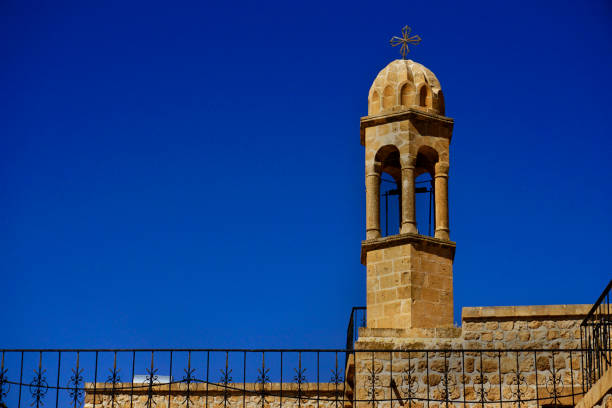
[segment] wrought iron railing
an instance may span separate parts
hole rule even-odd
[[[612,310],[610,301],[612,289],[612,280],[611,280],[589,312],[587,316],[581,324],[581,345],[586,351],[584,355],[585,376],[589,386],[595,383],[612,365]]]
[[[354,342],[358,339],[358,329],[361,327],[366,327],[366,315],[367,307],[354,307],[352,308],[347,328],[347,333],[346,350],[352,350],[354,346]]]
[[[230,408],[326,408],[440,408],[443,403],[446,408],[529,407],[574,405],[610,367],[612,358],[610,301],[612,286],[610,282],[581,325],[581,349],[575,349],[505,349],[399,349],[355,350],[354,343],[358,337],[358,328],[366,325],[366,307],[352,308],[347,331],[346,349],[9,349],[0,350],[0,408],[42,407],[131,408],[175,407]]]
[[[437,406],[480,408],[493,406],[532,407],[547,405],[574,405],[589,387],[583,375],[581,350],[533,350],[529,349],[511,350],[345,350],[222,350],[216,349],[88,350],[1,350],[0,403],[12,408],[30,407],[147,407],[260,408],[274,407],[299,408],[385,408]],[[342,364],[342,357],[350,361],[346,369]]]

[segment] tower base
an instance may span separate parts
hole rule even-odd
[[[456,243],[416,234],[401,234],[388,237],[362,241],[361,261],[367,268],[367,328],[381,328],[400,329],[453,327],[453,307],[452,268]]]

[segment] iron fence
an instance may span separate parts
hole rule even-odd
[[[341,349],[301,350],[185,349],[127,350],[65,350],[1,350],[0,401],[7,407],[124,407],[283,408],[398,408],[405,405],[411,408],[450,406],[469,408],[499,406],[528,407],[546,405],[573,405],[589,387],[589,380],[583,376],[583,350],[442,350],[353,350]]]
[[[367,307],[353,307],[350,314],[349,321],[347,327],[347,333],[346,350],[352,350],[354,346],[354,342],[358,339],[358,329],[361,327],[366,327],[366,317]]]
[[[584,356],[585,376],[589,386],[595,383],[605,372],[611,366],[612,356],[612,339],[611,335],[612,321],[610,298],[612,290],[612,280],[611,280],[589,312],[587,316],[580,325],[581,339],[581,347],[586,349]]]

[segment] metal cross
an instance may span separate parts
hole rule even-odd
[[[407,25],[402,28],[402,37],[393,36],[390,41],[391,46],[395,47],[401,44],[400,52],[403,59],[406,59],[406,55],[410,52],[408,44],[412,44],[417,45],[419,44],[421,40],[420,36],[416,35],[410,37],[411,28]]]

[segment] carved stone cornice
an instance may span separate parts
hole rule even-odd
[[[387,248],[410,243],[433,247],[449,249],[453,259],[456,248],[456,242],[444,240],[433,237],[411,233],[404,233],[395,235],[361,241],[361,262],[364,266],[366,262],[367,251]]]
[[[454,119],[434,113],[414,108],[410,108],[396,112],[365,116],[360,119],[360,137],[361,145],[365,145],[365,128],[406,120],[425,121],[437,123],[441,126],[449,129],[448,135],[449,141],[452,136],[452,131],[454,123]]]

